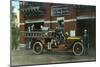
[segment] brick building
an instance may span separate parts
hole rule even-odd
[[[64,31],[65,32],[69,32],[74,31],[74,35],[76,36],[80,36],[78,35],[82,36],[83,32],[84,29],[88,29],[88,32],[93,34],[88,35],[91,37],[92,35],[95,39],[95,33],[91,33],[94,32],[95,32],[95,26],[96,22],[95,21],[96,17],[95,10],[95,6],[81,5],[65,4],[49,3],[32,2],[24,1],[20,1],[20,45],[25,45],[26,38],[25,37],[23,32],[27,31],[29,26],[30,28],[34,23],[34,28],[37,30],[39,30],[41,26],[42,25],[46,27],[49,27],[49,29],[54,30],[59,26],[63,26],[62,27]]]

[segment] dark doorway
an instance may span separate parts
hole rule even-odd
[[[40,30],[41,29],[41,25],[44,26],[44,23],[42,22],[40,23],[34,23],[34,26],[35,30]]]
[[[78,20],[77,23],[77,35],[82,36],[83,36],[84,29],[87,29],[88,33],[89,41],[90,47],[95,48],[96,46],[96,20],[94,19],[85,19],[83,20]]]
[[[36,31],[41,30],[41,25],[44,26],[44,23],[43,22],[40,22],[36,23],[26,23],[25,26],[25,30],[28,30],[28,27],[32,27],[30,26],[34,25],[34,30]]]

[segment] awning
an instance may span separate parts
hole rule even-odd
[[[77,16],[77,20],[88,19],[95,19],[97,17],[93,16]]]
[[[45,21],[42,19],[39,19],[35,20],[26,20],[25,23],[43,23]]]

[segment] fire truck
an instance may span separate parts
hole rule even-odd
[[[58,28],[54,30],[49,30],[48,28],[44,27],[44,29],[38,30],[29,31],[25,31],[26,43],[28,43],[32,49],[33,53],[38,54],[42,54],[44,50],[51,51],[70,51],[75,55],[82,55],[84,51],[83,42],[82,41],[82,37],[80,36],[69,36],[69,33],[68,32],[64,32],[59,28]]]

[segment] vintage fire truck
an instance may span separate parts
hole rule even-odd
[[[37,54],[41,54],[44,50],[44,49],[48,51],[54,51],[52,50],[57,51],[68,51],[68,50],[72,52],[73,52],[74,55],[82,55],[84,51],[83,42],[82,41],[82,37],[80,36],[69,36],[68,32],[64,32],[60,29],[59,28],[55,30],[48,30],[50,29],[41,30],[43,29],[39,30],[29,31],[25,31],[26,43],[30,44],[31,47],[33,51],[33,53]]]

